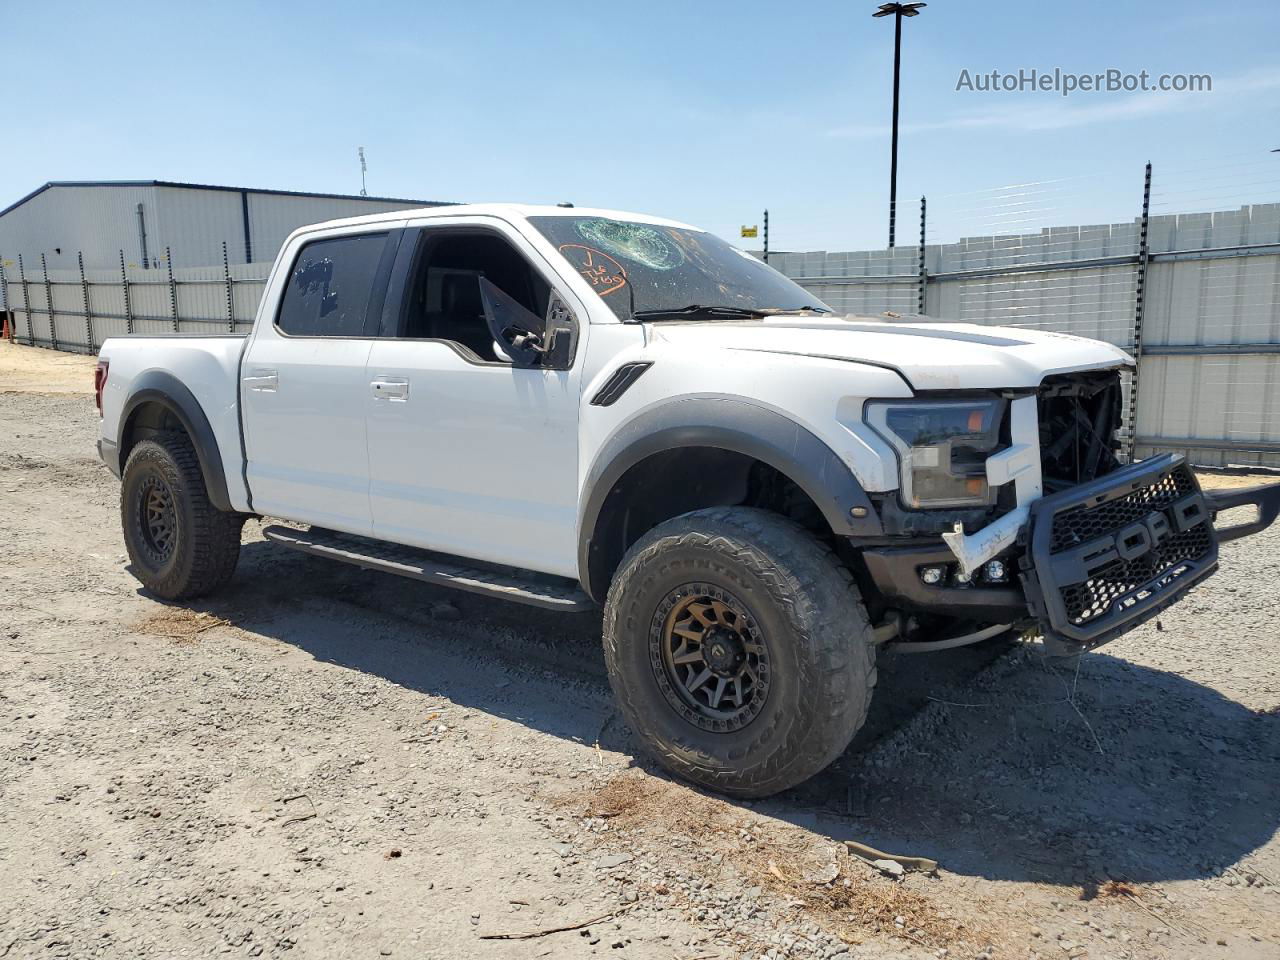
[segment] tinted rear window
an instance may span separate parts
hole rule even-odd
[[[387,233],[379,233],[314,241],[305,245],[295,261],[280,307],[277,324],[282,331],[293,336],[363,337],[376,335],[377,317],[368,318],[369,303],[380,261],[387,239]]]

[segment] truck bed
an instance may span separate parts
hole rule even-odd
[[[103,417],[101,423],[101,439],[104,444],[118,444],[124,426],[125,402],[140,389],[174,383],[190,392],[207,417],[217,444],[231,506],[237,510],[248,510],[248,494],[244,483],[238,395],[239,368],[246,335],[225,333],[210,335],[179,334],[156,336],[134,335],[110,338],[102,346],[98,358],[109,363],[107,383],[103,393]]]

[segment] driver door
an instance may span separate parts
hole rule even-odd
[[[381,333],[367,359],[369,391],[365,402],[373,527],[375,537],[461,556],[571,577],[577,577],[576,545],[579,367],[570,359],[558,368],[516,365],[495,343],[484,314],[495,302],[488,284],[541,319],[549,307],[585,317],[581,306],[557,286],[556,276],[511,226],[492,218],[466,218],[466,223],[431,224],[406,232],[393,273]],[[583,323],[573,334],[575,339],[586,331]]]

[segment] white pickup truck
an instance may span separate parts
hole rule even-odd
[[[794,282],[706,231],[655,217],[560,206],[475,205],[389,213],[304,227],[290,235],[273,267],[250,335],[112,338],[101,348],[98,375],[102,459],[122,479],[121,522],[134,573],[153,594],[172,600],[208,593],[232,578],[247,516],[283,518],[263,534],[283,546],[420,580],[569,612],[603,607],[607,672],[627,721],[663,765],[689,780],[733,796],[764,796],[805,780],[840,754],[865,719],[881,649],[936,650],[1012,633],[1034,633],[1058,651],[1086,650],[1143,622],[1217,569],[1218,541],[1263,529],[1280,511],[1280,485],[1208,498],[1180,456],[1123,464],[1116,441],[1127,354],[1104,343],[1049,333],[898,318],[839,317]],[[1248,503],[1258,507],[1257,520],[1216,531],[1216,510]]]

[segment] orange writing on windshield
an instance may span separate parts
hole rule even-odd
[[[598,250],[581,244],[563,244],[558,249],[565,258],[579,270],[580,274],[590,282],[594,290],[601,296],[606,296],[623,288],[627,282],[626,271],[617,260]]]

